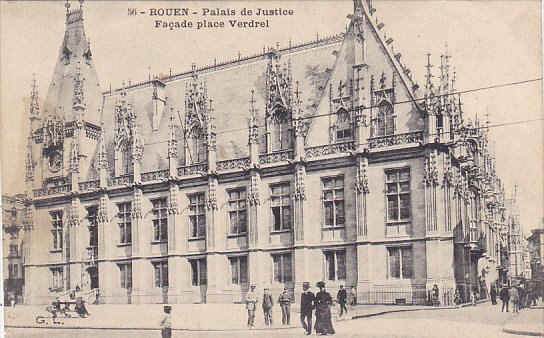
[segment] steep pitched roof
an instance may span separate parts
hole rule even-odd
[[[194,70],[200,82],[206,82],[208,97],[213,103],[218,149],[218,160],[248,156],[247,142],[248,138],[247,120],[250,116],[251,90],[255,91],[255,106],[258,110],[257,122],[261,127],[264,123],[267,96],[266,79],[266,71],[274,50],[270,50],[261,54]],[[176,134],[179,140],[183,141],[183,133],[177,113],[184,120],[185,87],[193,81],[192,70],[160,79],[164,84],[166,103],[158,128],[154,130],[152,113],[153,81],[133,85],[126,88],[127,97],[133,104],[137,117],[137,123],[141,125],[145,145],[142,160],[142,172],[166,169],[167,161],[170,109],[174,108]],[[305,115],[311,115],[315,113],[336,57],[334,51],[338,48],[344,35],[336,36],[278,50],[281,56],[280,62],[286,65],[291,64],[293,83],[298,82]],[[115,116],[115,102],[123,89],[105,93],[102,119],[111,169],[113,165]],[[183,151],[183,142],[178,142],[178,156],[181,166],[185,161]],[[264,128],[260,128],[261,148],[265,143]]]

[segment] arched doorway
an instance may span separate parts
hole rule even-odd
[[[99,277],[98,268],[96,267],[89,267],[87,270],[88,275],[89,279],[89,285],[91,290],[99,288]]]

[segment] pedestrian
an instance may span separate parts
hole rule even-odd
[[[340,318],[343,314],[345,310],[346,315],[347,313],[346,303],[347,301],[347,291],[345,290],[343,285],[340,285],[340,289],[337,294],[337,300],[340,306]]]
[[[61,311],[59,298],[57,298],[51,303],[53,304],[46,307],[46,311],[52,314],[52,318],[57,318],[58,313],[62,312]]]
[[[9,298],[11,306],[12,307],[14,307],[16,302],[16,297],[14,293],[11,293]]]
[[[252,285],[251,284],[250,289],[246,295],[246,308],[248,312],[248,317],[247,326],[251,329],[254,325],[255,314],[256,308],[256,304],[258,301],[258,297],[255,291],[256,285]]]
[[[303,291],[301,295],[300,308],[300,319],[306,334],[311,336],[312,328],[312,313],[315,306],[315,295],[309,290],[310,286],[309,282],[303,282],[302,289],[303,287]]]
[[[496,286],[493,282],[493,284],[491,284],[490,296],[492,305],[496,305],[497,303],[497,299],[496,301],[497,293]]]
[[[350,305],[352,306],[356,306],[357,304],[357,292],[354,286],[353,288],[352,286],[351,290],[351,294]]]
[[[265,287],[264,292],[262,305],[264,316],[266,326],[267,325],[273,325],[272,312],[273,306],[274,304],[272,295],[269,293],[269,289]]]
[[[82,293],[81,288],[77,284],[75,288],[76,307],[76,311],[79,315],[80,317],[85,318],[86,315],[90,315],[87,310],[85,305],[85,301],[82,298]]]
[[[278,304],[279,302],[282,312],[282,324],[285,325],[290,325],[291,300],[291,298],[288,291],[288,288],[284,288],[284,290],[280,295],[278,299]]]
[[[434,306],[439,306],[439,289],[437,284],[434,284],[432,291],[432,302]]]
[[[504,311],[506,307],[506,312],[509,312],[509,306],[510,294],[508,289],[506,285],[504,285],[499,292],[499,297],[502,302],[502,307],[501,312],[505,312]]]
[[[473,306],[476,306],[477,297],[477,293],[475,289],[473,289],[471,293],[470,291],[470,301]]]
[[[459,307],[461,306],[462,300],[459,289],[456,289],[454,295],[454,302],[458,308]]]
[[[519,313],[518,306],[519,308],[519,295],[518,291],[515,286],[512,286],[509,291],[509,297],[513,307],[513,313]]]
[[[316,333],[324,335],[333,334],[335,333],[334,329],[332,325],[332,317],[330,308],[332,304],[332,298],[330,294],[325,290],[325,283],[321,281],[315,285],[321,290],[317,294],[315,298],[316,317],[315,328]]]
[[[526,295],[525,288],[520,285],[522,284],[518,285],[516,289],[517,289],[519,295],[518,310],[520,310],[524,308],[525,307],[525,303]]]
[[[161,334],[162,338],[171,338],[172,334],[171,325],[171,310],[172,310],[171,306],[164,306],[163,311],[164,309],[164,314],[165,313],[160,322],[159,325],[161,328]]]

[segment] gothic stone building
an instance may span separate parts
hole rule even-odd
[[[10,295],[15,295],[17,303],[21,303],[23,299],[24,280],[23,271],[23,259],[22,255],[23,247],[23,221],[25,214],[25,205],[26,197],[23,193],[14,196],[6,195],[2,195],[2,230],[3,266],[4,304],[9,304]]]
[[[31,304],[46,303],[60,292],[81,285],[85,291],[98,290],[102,303],[185,303],[242,301],[250,283],[269,287],[275,295],[286,286],[298,296],[302,282],[325,281],[332,291],[341,284],[357,288],[360,303],[425,302],[426,293],[435,283],[451,295],[453,288],[478,287],[483,263],[493,275],[499,272],[499,225],[487,211],[500,206],[501,182],[496,178],[484,127],[464,120],[447,52],[441,58],[439,83],[433,84],[430,63],[425,88],[420,90],[398,54],[392,51],[392,39],[384,37],[383,24],[375,18],[371,0],[355,0],[348,28],[340,35],[282,48],[277,45],[258,54],[191,70],[103,92],[93,65],[93,55],[83,27],[83,6],[67,11],[65,33],[45,103],[40,108],[35,84],[32,89],[26,175],[29,195],[26,211],[28,249],[25,263],[26,299]]]

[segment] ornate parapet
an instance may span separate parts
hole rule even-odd
[[[65,185],[56,186],[47,188],[39,189],[34,189],[33,193],[35,197],[39,197],[67,193],[70,191],[70,187],[71,188],[69,184],[65,184]]]
[[[144,173],[141,174],[141,181],[144,182],[150,181],[165,180],[169,178],[169,171],[167,168],[166,170],[162,170]]]
[[[266,164],[282,162],[286,162],[290,160],[294,159],[294,150],[283,150],[285,151],[281,151],[265,154],[263,154],[259,155],[259,164]]]
[[[207,171],[207,164],[203,163],[204,164],[198,164],[181,167],[178,168],[178,176],[194,175],[199,174],[205,174]]]
[[[92,181],[80,182],[79,184],[79,188],[80,192],[84,192],[98,190],[100,187],[100,181],[98,180],[94,180]]]
[[[217,169],[218,171],[225,170],[229,170],[244,169],[250,166],[250,159],[249,157],[246,157],[242,158],[227,160],[217,162]]]
[[[133,180],[134,178],[132,174],[127,174],[129,175],[126,175],[115,177],[108,179],[108,186],[112,186],[129,185],[133,183]]]
[[[321,146],[309,147],[305,149],[305,157],[308,158],[323,156],[337,154],[348,153],[354,149],[355,141],[350,141],[348,142],[325,145]]]
[[[423,131],[418,131],[414,132],[386,136],[374,137],[368,139],[368,148],[373,149],[386,147],[412,144],[416,144],[423,141]]]

